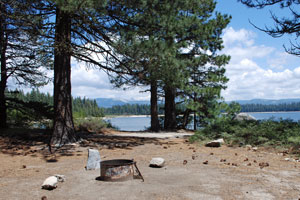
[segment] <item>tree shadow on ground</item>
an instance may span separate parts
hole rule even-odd
[[[42,156],[46,162],[57,162],[60,157],[67,156],[79,156],[83,152],[76,147],[89,147],[99,149],[131,149],[134,147],[147,144],[152,144],[168,146],[175,144],[175,142],[165,141],[161,139],[154,138],[121,136],[100,133],[88,132],[79,132],[77,133],[81,139],[78,143],[69,145],[65,145],[59,148],[49,148],[49,143],[51,136],[52,131],[48,129],[33,129],[16,128],[10,129],[1,130],[0,135],[0,153],[7,154],[13,156],[31,156],[33,157]]]

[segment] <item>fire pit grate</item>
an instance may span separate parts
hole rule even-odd
[[[100,180],[107,181],[124,181],[129,180],[134,178],[134,177],[135,168],[138,174],[138,178],[139,177],[144,181],[143,177],[138,169],[135,161],[134,160],[124,159],[116,159],[114,160],[109,160],[101,161],[100,163],[100,167],[101,171],[100,172]]]

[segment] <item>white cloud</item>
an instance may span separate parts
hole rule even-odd
[[[224,34],[226,45],[223,53],[233,56],[230,62],[226,67],[226,76],[230,79],[227,85],[229,87],[222,93],[226,100],[234,100],[260,98],[275,99],[286,98],[296,98],[300,97],[300,67],[293,69],[287,69],[289,55],[283,52],[277,52],[274,48],[255,44],[255,35],[243,29],[237,31],[232,28],[227,28]]]
[[[230,46],[228,45],[235,44],[236,46],[237,42],[238,42],[247,46],[251,46],[254,42],[254,37],[255,39],[256,35],[254,32],[243,29],[241,29],[237,31],[235,30],[231,27],[230,27],[226,29],[225,29],[223,37],[224,45],[226,46]]]

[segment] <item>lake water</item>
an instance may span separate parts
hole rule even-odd
[[[150,127],[150,117],[142,116],[144,117],[117,117],[108,119],[115,128],[116,126],[119,130],[128,131],[139,131],[144,130],[148,127]],[[274,118],[274,120],[279,120],[280,118],[285,119],[290,119],[294,121],[299,121],[300,119],[300,112],[272,112],[268,113],[247,113],[259,120]]]

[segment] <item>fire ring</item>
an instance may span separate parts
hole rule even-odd
[[[134,167],[135,167],[138,173],[140,178],[144,181],[144,180],[139,170],[136,165],[136,163],[134,160],[124,159],[116,159],[114,160],[109,160],[101,161],[100,164],[100,180],[107,181],[114,181],[112,182],[119,181],[123,181],[130,180],[134,178],[134,171],[135,173]]]

